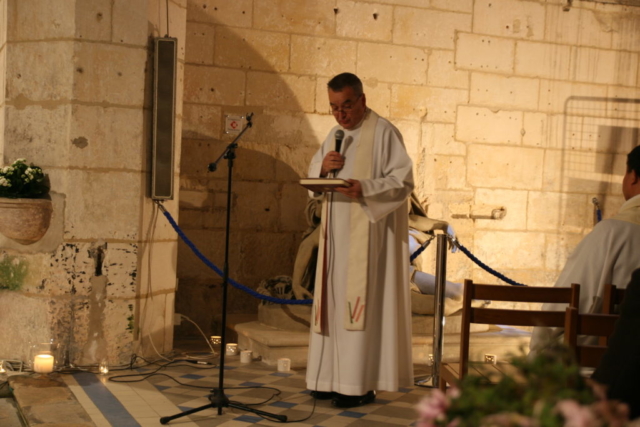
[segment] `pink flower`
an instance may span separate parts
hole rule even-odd
[[[417,427],[436,427],[435,421],[441,421],[445,419],[446,410],[449,406],[449,400],[445,394],[438,389],[434,389],[430,395],[428,395],[420,401],[416,407],[419,417]]]
[[[460,397],[461,393],[460,389],[456,387],[452,387],[447,390],[446,394],[449,399],[450,400],[454,400]]]
[[[594,427],[598,425],[598,423],[594,413],[588,406],[582,406],[574,400],[565,399],[558,402],[555,407],[565,419],[565,427]]]

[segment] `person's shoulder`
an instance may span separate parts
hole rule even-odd
[[[402,138],[402,135],[398,128],[386,118],[379,116],[379,119],[377,123],[377,131],[381,132],[388,135],[395,135],[400,138]]]
[[[397,127],[388,119],[379,115],[379,119],[377,125],[382,127],[384,128],[388,128],[393,129],[397,131]]]
[[[602,228],[603,230],[622,231],[626,232],[630,231],[640,233],[640,224],[613,217],[613,218],[606,219],[599,222],[594,228],[594,230],[597,228]]]
[[[608,233],[616,230],[619,226],[618,221],[610,218],[609,219],[605,219],[599,222],[594,226],[592,230],[587,236],[591,235],[595,235],[604,233]]]
[[[593,229],[585,238],[585,240],[597,239],[598,240],[609,238],[622,241],[640,240],[640,224],[637,224],[630,222],[613,218],[609,218],[601,221],[595,225]]]

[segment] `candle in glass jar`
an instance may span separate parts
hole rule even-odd
[[[216,354],[220,353],[222,339],[221,341],[221,336],[211,336],[211,341],[213,353],[214,354],[218,355]]]
[[[229,356],[233,356],[237,355],[237,344],[235,343],[230,343],[226,344],[226,355]]]
[[[39,373],[49,373],[53,371],[54,365],[54,356],[47,354],[40,354],[35,356],[34,361],[34,366],[33,371]]]
[[[109,368],[108,363],[106,359],[103,359],[99,365],[99,370],[100,374],[105,375],[109,373]]]

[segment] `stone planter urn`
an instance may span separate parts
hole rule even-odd
[[[33,198],[19,198],[15,199],[7,198],[0,198],[0,231],[4,236],[24,245],[28,245],[39,241],[45,234],[49,227],[53,209],[51,200],[47,198],[31,199]]]

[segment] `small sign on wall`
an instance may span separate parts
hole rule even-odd
[[[231,115],[225,115],[225,133],[229,134],[230,133],[240,133],[245,125],[245,120],[246,120],[245,116]]]

